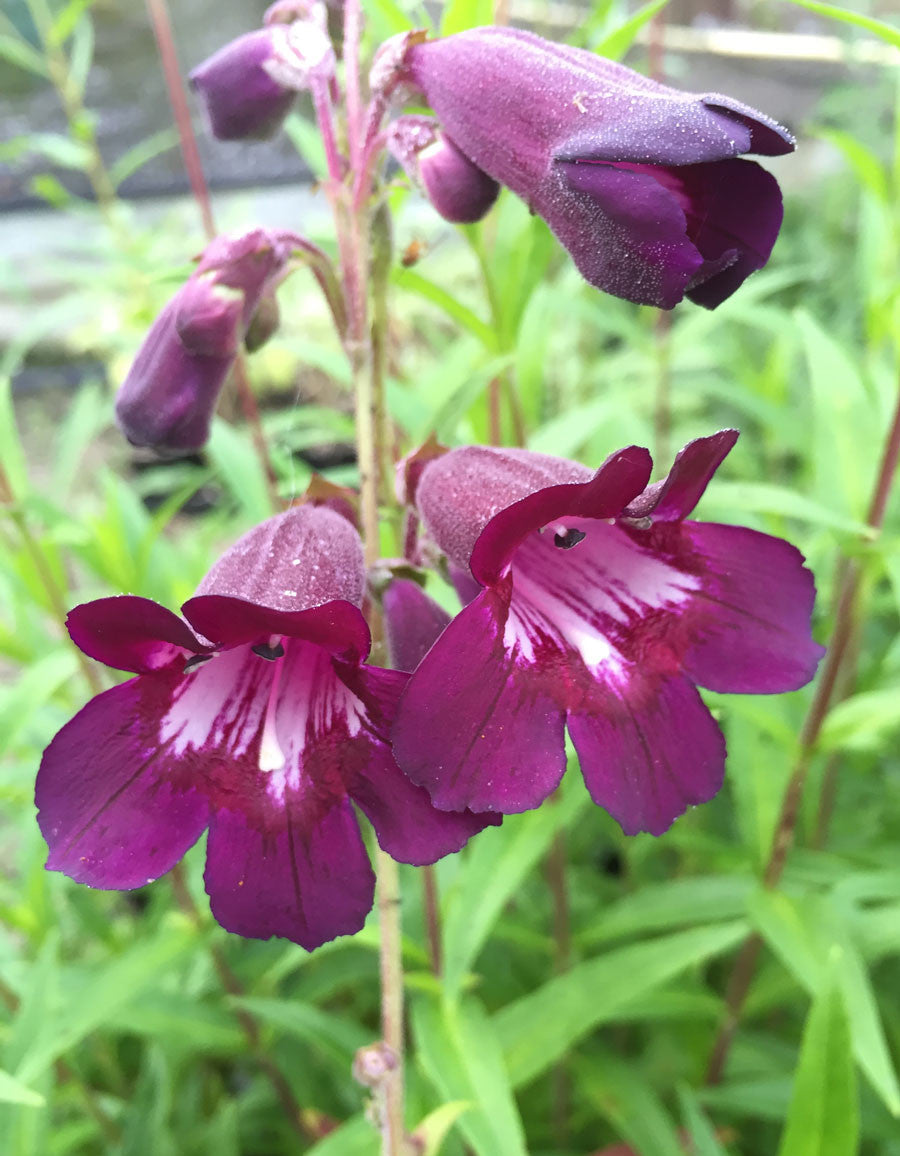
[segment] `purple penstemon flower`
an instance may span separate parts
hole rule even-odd
[[[671,308],[685,296],[709,308],[719,304],[768,259],[782,220],[782,200],[776,180],[756,163],[739,159],[742,154],[781,155],[795,147],[790,133],[763,114],[725,95],[681,93],[587,51],[551,43],[533,34],[509,28],[482,27],[432,41],[408,38],[391,81],[417,87],[437,115],[446,138],[490,178],[509,187],[548,223],[589,283],[629,301]]]
[[[425,529],[452,564],[473,575],[481,590],[446,629],[415,671],[402,696],[392,735],[396,760],[413,781],[426,787],[440,808],[514,813],[535,807],[556,788],[565,769],[564,728],[569,730],[590,796],[617,819],[626,833],[663,833],[688,806],[710,800],[721,787],[725,757],[724,739],[694,684],[721,692],[772,693],[797,689],[812,678],[822,651],[809,634],[815,586],[798,550],[781,539],[741,527],[685,521],[738,435],[728,429],[686,445],[665,481],[648,486],[652,463],[647,451],[633,446],[611,456],[599,470],[529,451],[476,447],[457,448],[425,465],[414,498]]]
[[[358,533],[343,516],[325,506],[302,505],[259,525],[225,553],[182,609],[187,622],[150,600],[131,596],[106,598],[77,607],[67,620],[72,638],[89,656],[138,676],[97,696],[58,733],[45,752],[36,786],[39,822],[50,849],[47,866],[93,887],[131,890],[165,874],[209,827],[205,880],[215,918],[228,930],[251,937],[283,936],[311,949],[332,938],[359,930],[373,902],[374,878],[352,805],[356,804],[372,823],[380,846],[401,862],[427,864],[459,848],[494,817],[437,812],[425,792],[402,775],[391,755],[387,734],[407,675],[365,665],[371,639],[361,611],[365,567]]]
[[[211,419],[222,387],[262,303],[270,319],[274,288],[284,272],[295,247],[309,245],[290,231],[256,228],[243,233],[219,235],[206,247],[194,272],[161,311],[139,350],[116,398],[116,416],[119,427],[132,444],[181,450],[198,448],[208,440]]]

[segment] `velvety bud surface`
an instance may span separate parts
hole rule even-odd
[[[475,165],[522,197],[532,210],[544,217],[589,283],[625,299],[670,308],[686,295],[703,305],[715,306],[768,259],[782,220],[781,195],[773,178],[751,162],[734,159],[751,152],[774,156],[791,151],[795,142],[783,127],[750,107],[723,95],[681,93],[586,51],[553,44],[529,33],[507,28],[480,28],[408,47],[404,77],[422,91],[446,133]]]
[[[284,37],[284,28],[276,25],[244,34],[225,46],[193,70],[189,77],[191,85],[201,98],[214,136],[221,140],[266,139],[275,135],[296,100],[296,90],[286,86],[271,75],[266,66],[274,58],[277,45]]]
[[[422,116],[403,116],[392,122],[387,131],[387,147],[415,183],[421,187],[436,210],[445,219],[454,223],[472,223],[481,219],[491,208],[499,193],[499,185],[465,156],[450,139],[440,132],[437,121],[433,118]]]
[[[182,610],[187,622],[147,599],[122,596],[76,607],[67,620],[72,639],[87,653],[138,676],[97,696],[56,735],[44,755],[35,788],[39,822],[50,850],[47,866],[95,888],[128,889],[143,886],[167,872],[208,827],[205,880],[213,913],[224,928],[252,938],[287,937],[309,949],[361,927],[373,902],[374,878],[354,810],[356,804],[372,824],[381,847],[400,861],[423,865],[457,849],[496,817],[442,812],[396,766],[387,737],[407,674],[366,666],[369,631],[356,603],[362,598],[362,549],[355,529],[331,509],[304,504],[253,529],[220,560]]]
[[[269,285],[279,277],[290,256],[296,237],[288,232],[256,228],[242,234],[219,236],[209,243],[194,273],[159,314],[126,376],[116,399],[117,422],[130,443],[179,450],[195,449],[205,444],[216,403],[244,336]]]
[[[566,767],[564,733],[568,728],[590,796],[618,820],[626,833],[662,833],[688,806],[709,800],[722,784],[725,742],[695,685],[723,692],[772,693],[796,689],[811,680],[822,652],[809,633],[815,586],[799,552],[783,540],[748,529],[686,520],[738,435],[731,429],[686,445],[666,479],[648,486],[652,465],[648,452],[633,446],[612,455],[599,470],[521,450],[466,446],[426,464],[415,497],[427,533],[457,567],[466,566],[481,588],[425,655],[404,690],[393,732],[394,756],[413,781],[426,787],[437,807],[510,813],[535,807],[554,790]]]

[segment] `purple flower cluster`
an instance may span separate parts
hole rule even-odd
[[[319,492],[250,531],[222,556],[178,615],[144,598],[122,595],[78,606],[67,618],[71,637],[86,655],[136,676],[97,696],[56,735],[44,754],[35,792],[51,868],[96,888],[132,889],[158,879],[208,830],[205,880],[214,916],[228,930],[250,937],[285,936],[309,949],[361,927],[373,902],[374,878],[356,814],[363,812],[381,849],[404,864],[432,864],[505,815],[537,807],[560,784],[568,729],[589,794],[630,833],[662,834],[688,807],[711,799],[722,786],[725,740],[697,690],[770,694],[800,688],[812,678],[822,651],[810,635],[814,583],[797,549],[765,533],[688,519],[738,434],[724,430],[686,445],[665,480],[650,484],[650,454],[631,445],[597,468],[520,449],[428,446],[403,463],[401,500],[409,508],[404,564],[366,571],[362,544],[347,504]],[[504,184],[544,217],[590,283],[628,300],[670,308],[685,296],[713,308],[767,261],[781,222],[781,197],[774,177],[742,155],[787,153],[794,143],[782,127],[726,96],[681,94],[595,56],[510,29],[481,28],[432,42],[413,32],[388,42],[374,64],[369,112],[353,125],[355,146],[387,147],[447,220],[473,223],[489,211]],[[342,337],[367,269],[350,269],[342,291],[328,255],[292,232],[260,228],[214,240],[154,324],[118,395],[116,418],[132,443],[188,450],[204,444],[219,393],[242,345],[255,348],[277,322],[276,289],[301,253],[319,279]],[[331,194],[358,200],[371,152],[351,175],[328,129],[336,61],[320,0],[276,0],[262,30],[242,37],[195,70],[192,79],[216,135],[228,139],[271,135],[307,87],[328,138]],[[452,620],[408,573],[437,561],[453,578],[463,607]],[[372,642],[363,607],[379,597],[391,670],[367,663]],[[400,97],[424,100],[435,114],[385,118]],[[365,310],[352,340],[364,340]]]
[[[722,785],[724,738],[694,687],[761,694],[796,689],[811,679],[822,651],[809,634],[814,585],[798,551],[779,539],[741,528],[685,521],[737,434],[727,431],[688,444],[664,482],[648,485],[651,463],[647,451],[630,446],[597,469],[527,451],[466,446],[430,460],[418,474],[413,500],[430,549],[442,551],[472,599],[452,621],[410,580],[395,580],[382,597],[395,671],[366,665],[371,638],[364,618],[365,572],[359,534],[345,517],[323,503],[299,505],[253,529],[220,559],[182,610],[184,619],[141,597],[115,596],[77,607],[69,616],[70,636],[87,655],[138,676],[96,697],[57,735],[45,753],[36,786],[40,825],[50,847],[48,866],[94,887],[134,889],[166,873],[208,827],[206,882],[214,915],[227,929],[250,937],[284,936],[309,948],[360,928],[372,903],[374,882],[352,804],[369,818],[381,847],[401,862],[425,865],[461,848],[469,837],[504,815],[535,807],[555,789],[565,768],[564,727],[568,726],[590,794],[627,832],[662,833],[687,806],[709,800]]]

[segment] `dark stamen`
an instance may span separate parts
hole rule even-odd
[[[195,654],[185,661],[183,672],[185,673],[205,663],[214,656],[210,654]]]
[[[283,656],[285,652],[282,644],[278,643],[273,646],[265,643],[261,643],[250,647],[253,653],[266,660],[273,661]]]
[[[575,528],[569,528],[563,533],[555,532],[554,539],[554,545],[559,548],[567,550],[572,548],[584,539],[587,534]]]

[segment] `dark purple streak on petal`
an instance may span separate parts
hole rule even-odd
[[[50,849],[46,868],[63,872],[75,880],[97,888],[130,889],[145,885],[169,870],[197,840],[209,821],[209,804],[167,742],[160,742],[159,721],[183,678],[171,671],[130,680],[95,697],[57,734],[44,753],[35,788],[39,824]]]
[[[362,928],[373,901],[375,880],[349,799],[337,802],[317,817],[313,825],[302,814],[304,799],[289,797],[280,825],[274,829],[259,829],[240,811],[219,810],[210,824],[205,881],[214,918],[227,930],[250,938],[284,937],[310,950],[340,935],[353,934]]]
[[[403,694],[393,734],[394,754],[401,768],[416,783],[427,788],[436,807],[449,810],[519,812],[538,806],[558,785],[566,766],[563,729],[563,710],[548,689],[546,673],[526,663],[515,647],[509,653],[503,641],[509,606],[510,584],[507,579],[496,589],[487,589],[454,619],[419,666]]]
[[[635,668],[624,682],[597,687],[594,699],[581,710],[568,712],[567,724],[591,798],[615,817],[628,836],[643,831],[660,836],[689,805],[706,802],[716,794],[722,785],[726,752],[724,737],[692,684],[682,676],[646,678]]]

